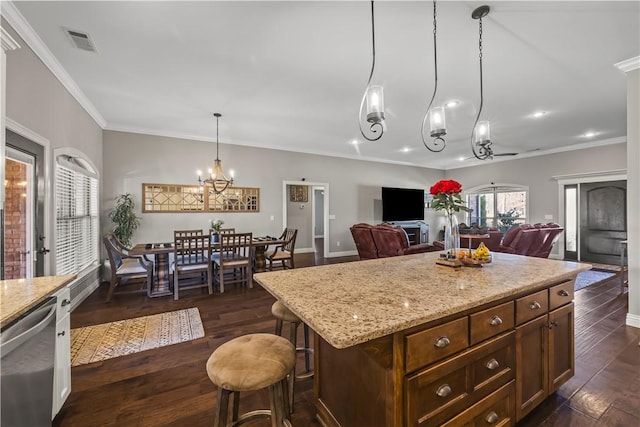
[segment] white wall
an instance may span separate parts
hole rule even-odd
[[[211,217],[219,217],[225,221],[225,226],[234,227],[238,230],[250,230],[257,235],[280,235],[283,229],[282,181],[290,181],[327,182],[330,188],[328,201],[331,215],[335,215],[335,219],[329,221],[329,254],[356,251],[349,227],[358,222],[381,223],[380,199],[382,186],[389,186],[427,189],[444,176],[444,171],[273,150],[220,144],[220,158],[226,171],[235,170],[235,186],[260,187],[260,213],[190,213],[182,214],[160,213],[141,213],[141,201],[142,183],[196,184],[195,170],[205,170],[215,159],[215,143],[112,131],[104,131],[104,166],[103,219],[105,219],[116,195],[126,192],[133,193],[143,223],[133,238],[134,242],[172,241],[174,229],[206,228]],[[436,215],[427,210],[427,222],[435,220]],[[105,221],[103,232],[111,225]]]

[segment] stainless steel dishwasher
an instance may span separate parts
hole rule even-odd
[[[30,427],[51,426],[55,348],[56,306],[56,296],[49,298],[4,328],[0,333],[0,374],[0,426],[5,427]]]

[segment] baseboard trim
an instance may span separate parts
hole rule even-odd
[[[311,253],[315,252],[314,248],[296,248],[295,251],[295,253]]]
[[[326,258],[345,257],[348,256],[354,256],[358,255],[358,254],[357,250],[353,250],[351,251],[333,252],[329,252],[329,254],[326,254],[325,257]]]
[[[640,328],[640,315],[630,314],[632,313],[627,313],[626,320],[626,325],[631,327]]]

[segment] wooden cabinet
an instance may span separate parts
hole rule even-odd
[[[540,315],[536,318],[516,327],[516,421],[520,420],[552,393],[574,375],[575,362],[574,357],[574,305],[572,301],[574,282],[569,281],[548,289],[548,298],[541,292],[516,300],[516,307],[521,307],[523,320],[528,320],[534,311]],[[547,304],[552,311],[546,311]],[[543,313],[540,308],[545,308]]]
[[[327,427],[365,426],[370,427],[480,426],[512,426],[538,405],[574,374],[573,281],[565,281],[528,293],[523,293],[421,325],[361,344],[337,350],[316,334],[316,403],[320,422]]]
[[[56,292],[57,300],[56,337],[54,367],[52,420],[61,408],[71,391],[71,372],[70,349],[70,308],[71,304],[70,291],[69,287],[65,287]]]

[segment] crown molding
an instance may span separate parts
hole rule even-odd
[[[5,52],[7,51],[19,49],[20,45],[13,38],[4,28],[0,27],[1,33],[1,37],[0,37],[2,48]]]
[[[635,70],[640,68],[640,56],[637,56],[614,64],[615,67],[626,73],[630,71]]]
[[[79,87],[42,40],[11,1],[2,1],[2,15],[11,26],[52,73],[100,127],[104,129],[106,126],[106,121],[100,113]]]

